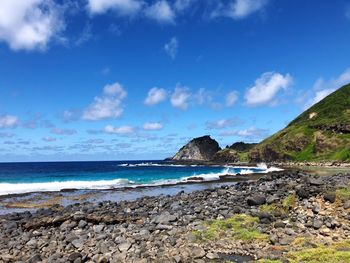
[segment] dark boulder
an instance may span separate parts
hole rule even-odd
[[[253,206],[262,205],[266,203],[266,199],[265,196],[259,195],[256,195],[252,196],[248,198],[247,199],[247,203],[249,206]]]

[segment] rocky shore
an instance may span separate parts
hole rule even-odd
[[[350,174],[339,174],[331,176],[314,177],[299,171],[285,171],[268,175],[256,181],[238,183],[233,185],[189,193],[180,192],[173,196],[144,197],[132,202],[124,202],[79,203],[65,207],[56,205],[48,209],[41,209],[36,212],[14,213],[0,217],[0,262],[170,262],[244,262],[248,261],[273,262],[327,262],[327,258],[332,258],[333,262],[350,262]]]

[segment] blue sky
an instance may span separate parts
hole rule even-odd
[[[350,82],[350,1],[340,0],[333,1],[321,0],[300,1],[254,0],[87,0],[72,1],[64,0],[1,0],[0,5],[0,140],[1,146],[0,161],[114,160],[137,159],[161,159],[173,154],[191,138],[209,134],[223,146],[237,141],[258,142],[282,128],[305,109],[341,86]]]

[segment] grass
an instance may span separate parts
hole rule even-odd
[[[296,203],[296,195],[294,194],[290,194],[284,199],[283,199],[281,203],[267,204],[261,205],[259,208],[261,212],[267,212],[265,213],[276,214],[274,213],[281,214],[285,214],[295,207]]]
[[[287,252],[282,259],[278,260],[261,259],[257,261],[260,263],[279,263],[283,262],[296,263],[333,263],[346,263],[350,262],[350,241],[346,241],[334,243],[328,246],[320,244],[316,245],[314,243],[315,247],[306,247],[308,242],[311,242],[306,238],[297,238],[297,243],[293,242],[290,252]]]
[[[298,251],[293,251],[288,253],[286,257],[292,263],[297,263],[301,262],[306,263],[320,263],[318,262],[326,263],[345,263],[350,262],[350,241],[345,241],[347,242],[335,243],[329,246],[321,245],[315,248],[305,248]]]
[[[349,188],[340,188],[336,190],[336,197],[339,201],[344,202],[350,200],[350,192]]]
[[[282,202],[282,205],[285,210],[288,211],[294,208],[296,204],[296,195],[294,194],[296,193],[288,195]]]
[[[237,214],[230,218],[223,220],[216,220],[210,221],[206,223],[207,228],[203,231],[196,230],[194,234],[198,240],[204,241],[215,240],[223,238],[231,238],[245,241],[262,240],[267,240],[267,235],[262,233],[255,227],[259,220],[258,218],[243,214]]]

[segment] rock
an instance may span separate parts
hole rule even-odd
[[[323,222],[320,220],[317,219],[313,221],[313,225],[312,225],[314,229],[318,229],[322,227],[323,226]]]
[[[159,224],[166,225],[177,220],[177,216],[176,215],[172,215],[168,212],[165,212],[160,215],[155,217],[152,221],[153,222]]]
[[[13,221],[8,221],[10,222],[7,222],[4,226],[5,229],[9,231],[10,230],[11,230],[17,229],[17,223]]]
[[[334,203],[336,199],[336,194],[333,192],[329,193],[324,194],[324,196],[323,196],[325,201],[327,201],[331,203]]]
[[[263,195],[259,195],[257,194],[247,198],[247,203],[249,206],[253,206],[262,205],[266,203],[266,199]]]
[[[204,249],[200,247],[193,247],[191,250],[191,254],[194,259],[203,258],[206,254]]]
[[[81,254],[77,252],[73,252],[73,253],[69,255],[68,260],[72,262],[74,262],[76,259],[81,258],[82,258],[82,255]]]
[[[97,233],[101,233],[103,230],[105,226],[103,225],[98,225],[94,226],[94,231]]]
[[[283,246],[290,245],[294,240],[294,238],[290,237],[283,237],[279,239],[279,244]]]
[[[85,221],[83,220],[80,220],[78,226],[79,228],[83,228],[89,224]]]
[[[307,189],[301,188],[296,191],[297,196],[303,199],[304,199],[309,197],[309,191],[305,190]]]
[[[30,263],[34,263],[41,262],[42,260],[42,259],[40,254],[36,254],[30,258],[27,262]]]
[[[216,253],[208,252],[206,255],[207,258],[211,260],[218,259],[219,259],[219,255]]]
[[[36,248],[37,244],[37,241],[34,239],[32,239],[26,243],[26,245],[32,248]]]
[[[321,178],[310,178],[309,181],[310,185],[317,186],[323,185],[323,182]]]
[[[274,226],[276,228],[284,228],[286,225],[287,224],[281,221],[279,221],[275,223]]]
[[[349,209],[350,207],[350,201],[346,201],[343,206],[344,209]]]
[[[80,239],[76,239],[71,242],[74,247],[78,249],[79,248],[80,248],[84,245],[84,241]]]
[[[208,161],[212,160],[214,156],[220,149],[218,142],[210,138],[210,136],[202,136],[204,137],[199,137],[192,140],[180,149],[175,155],[172,159],[172,160],[183,161],[193,160],[202,161]]]
[[[127,242],[120,244],[118,247],[118,248],[121,252],[125,252],[129,250],[131,246],[132,245],[128,242]]]
[[[318,214],[320,212],[321,208],[322,207],[318,204],[316,204],[312,207],[312,211],[316,214]]]

